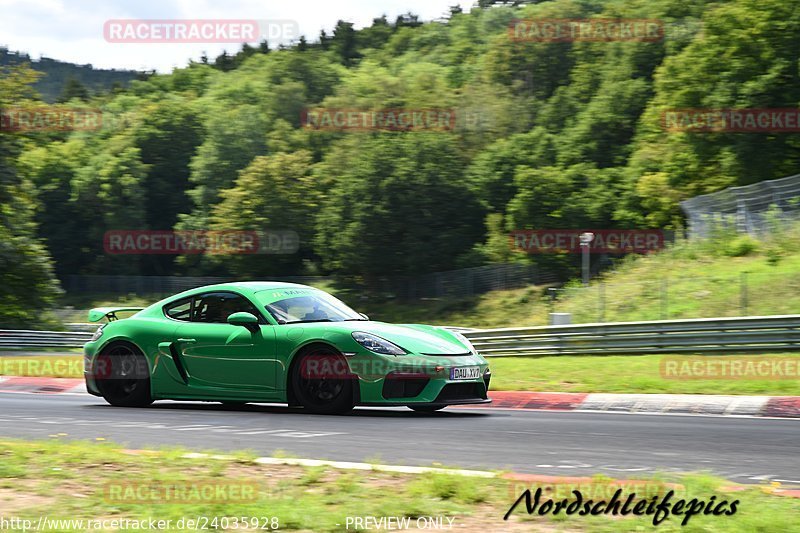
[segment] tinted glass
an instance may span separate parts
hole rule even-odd
[[[221,292],[219,293],[210,293],[196,297],[192,322],[217,323],[226,323],[228,317],[232,314],[240,312],[247,312],[261,318],[261,315],[252,303],[242,296],[232,293]]]
[[[269,303],[265,305],[267,309],[279,323],[322,322],[326,321],[337,322],[349,320],[364,320],[361,316],[341,301],[321,291],[314,292],[299,296],[287,298]]]
[[[164,309],[166,316],[176,320],[188,321],[191,319],[192,303],[192,297],[187,299],[183,299],[168,305]]]

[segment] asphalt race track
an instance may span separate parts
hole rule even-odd
[[[800,420],[785,419],[504,410],[500,409],[449,409],[433,415],[418,414],[406,409],[358,409],[349,416],[318,416],[279,406],[251,405],[233,408],[216,404],[161,402],[148,409],[114,408],[90,396],[16,394],[4,393],[0,395],[0,436],[26,438],[105,439],[125,444],[132,448],[163,445],[181,445],[195,449],[233,450],[250,449],[265,457],[280,449],[297,457],[346,461],[376,461],[388,464],[429,466],[433,463],[472,469],[506,469],[521,473],[585,476],[600,473],[615,477],[634,477],[656,472],[709,471],[736,482],[749,483],[771,480],[794,484],[800,483],[800,454],[796,453],[800,436]]]

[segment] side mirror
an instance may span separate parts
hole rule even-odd
[[[362,318],[368,321],[370,320],[369,316],[363,313],[359,313]]]
[[[232,325],[237,326],[241,326],[246,328],[251,331],[258,328],[258,324],[259,320],[256,316],[250,313],[246,312],[239,312],[231,315],[227,318],[227,322]]]

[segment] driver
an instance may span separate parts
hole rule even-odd
[[[220,306],[221,316],[222,321],[227,322],[228,318],[233,314],[242,311],[242,310],[238,304],[237,298],[230,298],[222,301]]]
[[[310,313],[308,313],[301,319],[305,321],[314,320],[324,320],[329,318],[328,314],[324,311],[319,309],[319,302],[314,301],[313,307],[313,311]]]

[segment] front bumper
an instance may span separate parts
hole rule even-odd
[[[392,402],[388,401],[372,403],[374,402],[362,402],[358,405],[367,406],[398,407],[405,407],[409,406],[420,407],[443,407],[461,405],[465,405],[488,404],[492,403],[492,399],[486,399],[478,400],[472,400],[450,401],[446,403],[434,403],[406,402]]]
[[[361,405],[405,406],[425,406],[438,407],[452,405],[490,403],[488,393],[491,376],[488,370],[488,363],[480,355],[438,356],[411,355],[401,356],[378,356],[371,354],[348,359],[352,373],[358,380]],[[455,367],[479,367],[479,376],[473,379],[459,380],[450,379],[451,371]],[[365,360],[371,364],[364,365]],[[378,373],[375,369],[383,369]]]

